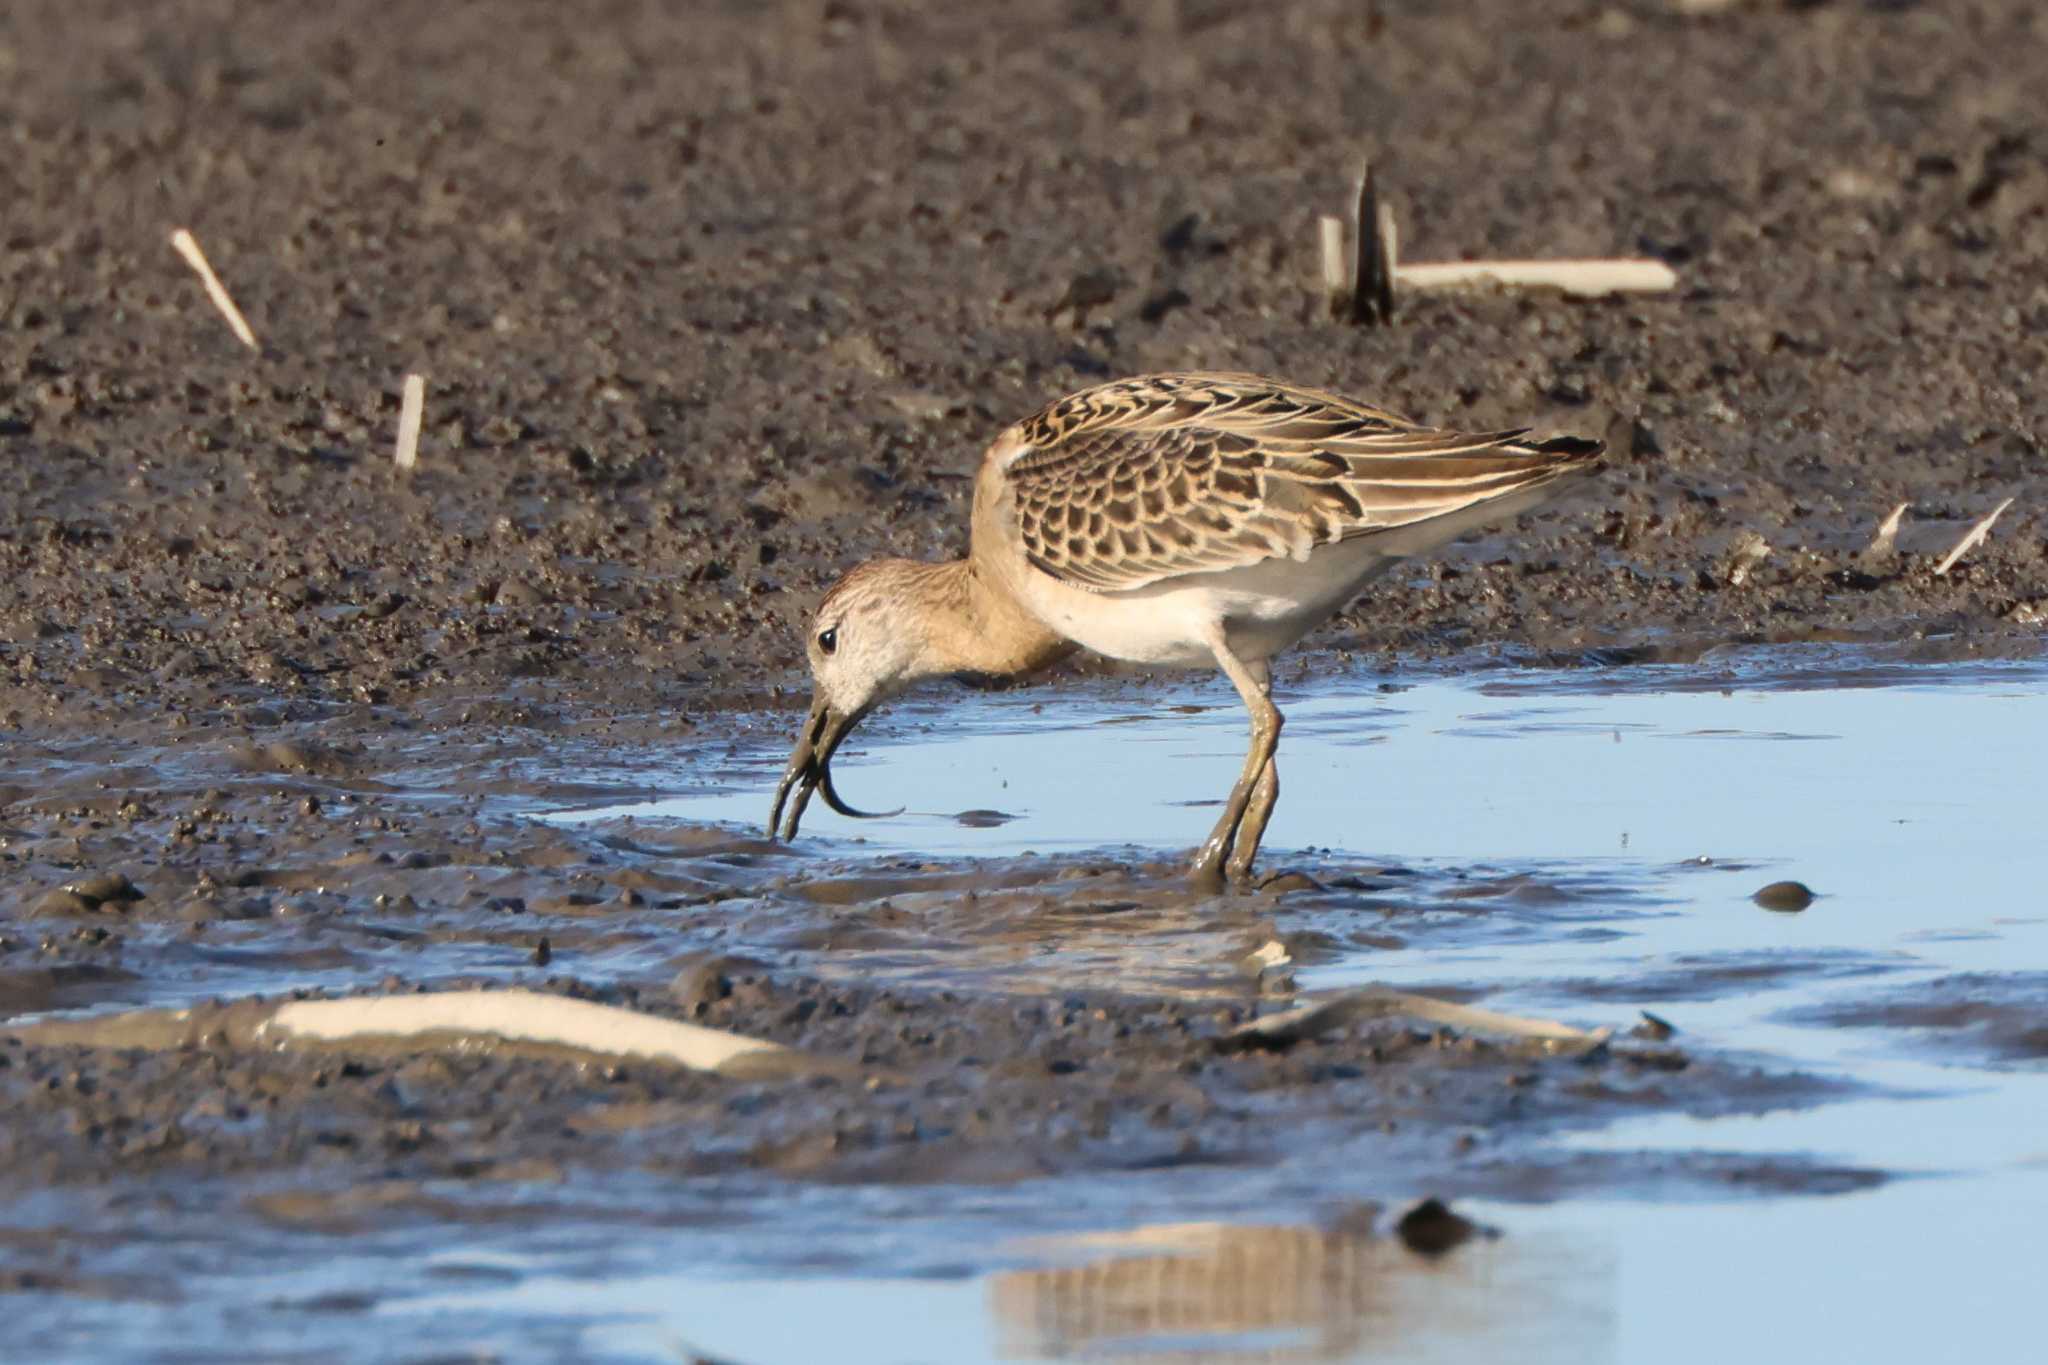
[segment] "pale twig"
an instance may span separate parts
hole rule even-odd
[[[1677,287],[1677,274],[1661,260],[1638,258],[1568,260],[1498,260],[1400,265],[1396,275],[1403,288],[1431,289],[1497,285],[1515,287],[1554,288],[1567,294],[1590,297],[1626,292],[1665,292]]]
[[[1324,215],[1319,218],[1319,233],[1322,273],[1328,310],[1333,317],[1343,317],[1349,302],[1349,268],[1344,256],[1345,234],[1343,219],[1333,215]]]
[[[88,1018],[42,1020],[8,1032],[34,1044],[177,1050],[216,1040],[244,1048],[432,1051],[436,1050],[533,1049],[574,1059],[629,1059],[725,1074],[855,1074],[852,1064],[801,1052],[769,1041],[590,1002],[526,990],[460,991],[283,1002],[252,1000],[181,1010],[141,1010]]]
[[[2007,508],[2016,500],[2012,497],[2008,497],[1990,512],[1973,525],[1934,569],[1935,576],[1943,576],[1968,552],[1984,541],[1993,525]]]
[[[403,383],[400,419],[394,458],[397,468],[408,472],[415,467],[423,414],[424,380],[419,374],[407,374]]]
[[[1903,501],[1895,507],[1882,522],[1863,553],[1868,558],[1881,558],[1889,555],[1894,551],[1897,537],[1905,513],[1909,510],[1910,504]]]
[[[1411,1017],[1465,1030],[1536,1040],[1559,1045],[1559,1050],[1578,1054],[1601,1046],[1613,1035],[1610,1028],[1588,1031],[1553,1021],[1513,1016],[1380,987],[1367,987],[1255,1020],[1224,1035],[1219,1044],[1231,1048],[1284,1045],[1325,1034],[1361,1020],[1398,1016]]]
[[[257,340],[247,321],[213,270],[193,235],[187,229],[179,228],[171,234],[170,243],[200,277],[207,294],[239,340],[250,349],[257,350]]]
[[[329,1043],[362,1038],[419,1038],[436,1035],[474,1035],[666,1062],[693,1070],[722,1071],[743,1058],[787,1054],[792,1050],[772,1042],[585,1001],[530,990],[439,992],[415,995],[369,996],[285,1003],[256,1032],[256,1037]]]
[[[1393,302],[1392,288],[1399,278],[1398,249],[1399,233],[1392,205],[1383,203],[1378,206],[1375,226],[1378,240],[1376,251],[1379,262],[1379,270],[1385,281],[1384,290],[1386,304],[1390,314]]]
[[[1342,221],[1328,215],[1319,219],[1324,290],[1332,299],[1332,313],[1357,325],[1391,321],[1397,284],[1402,289],[1450,289],[1486,286],[1551,289],[1573,296],[1597,297],[1620,293],[1665,292],[1677,288],[1678,274],[1663,261],[1647,258],[1607,258],[1551,260],[1486,260],[1400,264],[1398,234],[1391,206],[1379,202],[1374,171],[1369,164],[1359,179],[1351,220],[1354,254],[1347,301],[1339,303],[1347,274],[1341,266]]]

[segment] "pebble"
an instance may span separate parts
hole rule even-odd
[[[1815,893],[1802,882],[1786,880],[1769,884],[1756,891],[1751,898],[1756,905],[1769,911],[1787,913],[1802,911],[1810,906],[1815,899]]]
[[[1432,1197],[1423,1200],[1405,1213],[1395,1224],[1396,1235],[1409,1250],[1424,1256],[1435,1257],[1450,1251],[1483,1231],[1479,1226],[1451,1209],[1439,1199]]]

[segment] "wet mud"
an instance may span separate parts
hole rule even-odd
[[[2019,1065],[2048,1060],[2048,973],[2016,971],[1954,975],[1798,1013],[1794,1017],[1810,1022],[1855,1029],[1880,1030],[1906,1045],[1970,1060]]]
[[[1002,425],[1097,377],[1166,368],[1236,368],[1362,393],[1427,421],[1568,428],[1611,439],[1611,466],[1569,503],[1375,586],[1320,639],[1340,649],[1440,654],[1479,647],[1675,658],[1721,642],[1942,637],[1966,653],[2037,636],[2048,584],[2038,485],[2047,189],[2030,66],[1995,54],[2039,51],[2039,13],[2026,3],[1746,5],[1695,20],[1654,7],[1294,5],[1275,23],[1257,6],[948,6],[614,7],[593,27],[574,11],[524,5],[515,24],[470,8],[419,17],[403,49],[364,39],[357,8],[163,11],[92,0],[13,6],[0,21],[8,222],[0,247],[1,719],[15,730],[256,705],[409,707],[453,691],[514,706],[533,690],[572,695],[577,712],[664,707],[685,718],[792,684],[798,623],[822,586],[861,556],[958,552],[975,455]],[[1387,329],[1340,327],[1319,316],[1314,226],[1370,154],[1401,209],[1408,255],[1659,254],[1682,273],[1677,294],[1615,301],[1417,294]],[[175,224],[194,227],[263,339],[259,355],[238,347],[164,242]],[[390,467],[400,376],[430,376],[426,441],[415,477]],[[2005,496],[2022,495],[1983,547],[1942,578],[1932,560]],[[1893,553],[1861,554],[1894,503],[1914,504]]]
[[[1177,862],[1148,866],[1063,857],[949,863],[887,858],[839,862],[734,833],[613,820],[562,826],[474,812],[489,784],[436,790],[429,772],[361,757],[340,777],[241,777],[227,783],[11,802],[3,853],[23,910],[0,945],[0,991],[12,1014],[107,1006],[178,1006],[286,991],[423,990],[514,983],[661,1013],[859,1064],[874,1083],[751,1085],[631,1063],[560,1065],[485,1056],[318,1058],[270,1054],[225,1014],[156,1032],[108,1030],[112,1056],[14,1043],[4,1072],[16,1188],[175,1168],[222,1173],[293,1169],[312,1152],[367,1154],[423,1178],[529,1160],[605,1167],[627,1159],[607,1146],[667,1150],[656,1166],[686,1175],[755,1167],[832,1180],[1009,1180],[1076,1169],[1270,1161],[1300,1140],[1304,1124],[1384,1134],[1379,1169],[1434,1169],[1458,1134],[1499,1129],[1530,1138],[1647,1105],[1726,1113],[1824,1097],[1833,1087],[1807,1077],[1758,1075],[1623,1040],[1581,1059],[1393,1021],[1270,1050],[1226,1046],[1226,1034],[1249,1018],[1294,1003],[1292,970],[1444,915],[1462,920],[1473,893],[1533,895],[1540,881],[1482,888],[1404,869],[1326,860],[1290,877],[1296,889],[1222,898],[1190,897]],[[246,744],[183,756],[197,774],[245,768]]]
[[[1858,1088],[1693,1038],[1623,1037],[1584,1059],[1388,1020],[1280,1051],[1219,1051],[1220,1035],[1297,997],[1295,973],[1378,949],[1540,937],[1598,889],[1563,873],[1419,868],[1310,851],[1262,895],[1191,900],[1168,857],[1022,856],[997,862],[777,847],[730,828],[531,818],[729,783],[794,724],[804,616],[837,573],[870,554],[959,554],[976,455],[1001,425],[1095,379],[1178,367],[1250,370],[1359,394],[1426,421],[1604,436],[1610,461],[1570,499],[1377,583],[1282,671],[1288,683],[1378,663],[1416,670],[1700,662],[1730,644],[1883,645],[1883,668],[2037,654],[2048,609],[2048,525],[2040,508],[2048,230],[2038,8],[2024,3],[1621,6],[847,4],[434,7],[386,43],[371,7],[30,1],[0,23],[0,1204],[0,1288],[85,1302],[179,1303],[199,1226],[225,1265],[429,1226],[717,1229],[790,1217],[791,1192],[1070,1180],[1160,1172],[1271,1173],[1356,1199],[1837,1194],[1883,1183],[1882,1166],[1805,1152],[1581,1150],[1565,1140],[1632,1114],[1753,1114],[1850,1100]],[[467,1051],[278,1054],[217,1037],[167,1049],[31,1045],[5,1035],[30,1015],[515,983],[731,1029],[851,1061],[888,1080],[748,1079]],[[1588,302],[1495,293],[1408,296],[1389,328],[1339,327],[1321,315],[1315,228],[1370,155],[1414,257],[1653,254],[1680,272],[1674,295]],[[1886,992],[1881,958],[1814,951],[1667,963],[1637,983],[1553,982],[1556,1001],[1704,1001],[1785,980],[1873,978],[1868,1002],[1815,1022],[1930,1037],[2017,1066],[2042,1056],[2038,982],[1965,977]],[[174,225],[194,229],[262,339],[244,352],[164,243]],[[368,1278],[278,1289],[266,1313],[348,1318],[378,1301]],[[420,468],[391,468],[401,376],[429,377]],[[2017,495],[1993,533],[1944,575],[1934,565],[1973,521]],[[1396,1241],[1314,1233],[1317,1255],[1387,1256]],[[993,790],[958,825],[998,829],[1016,816]],[[1912,505],[1894,546],[1867,547],[1898,502]],[[21,1320],[59,1351],[75,1318]]]

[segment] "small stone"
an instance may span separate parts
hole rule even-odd
[[[538,940],[532,954],[532,961],[537,966],[547,966],[552,962],[553,956],[550,940],[545,935]]]
[[[1426,1198],[1402,1215],[1395,1225],[1396,1235],[1411,1252],[1430,1257],[1441,1256],[1484,1231],[1480,1226],[1453,1211],[1438,1198]]]
[[[1760,907],[1773,912],[1789,913],[1802,911],[1810,906],[1815,899],[1815,892],[1799,881],[1786,880],[1772,883],[1761,888],[1752,895],[1753,902]]]

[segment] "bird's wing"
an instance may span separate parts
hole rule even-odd
[[[1523,444],[1521,430],[1476,434],[1426,428],[1339,396],[1239,374],[1172,374],[1114,382],[1064,398],[1013,428],[992,446],[986,475],[1004,480],[1014,506],[1014,529],[1030,562],[1056,579],[1097,591],[1125,591],[1187,574],[1235,568],[1282,556],[1303,561],[1319,546],[1446,516],[1544,483],[1597,457],[1601,443],[1570,438]]]

